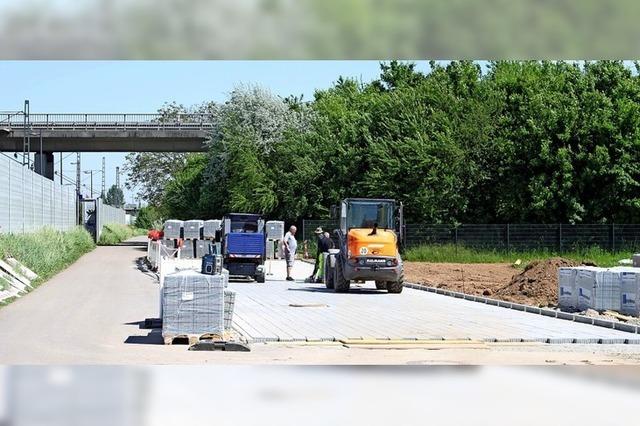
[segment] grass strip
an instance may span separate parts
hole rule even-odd
[[[633,251],[620,251],[612,252],[596,247],[592,247],[559,253],[559,252],[547,250],[507,251],[487,249],[478,249],[466,247],[461,245],[445,244],[441,245],[424,245],[412,247],[406,250],[402,260],[411,261],[441,263],[513,263],[520,258],[523,266],[532,261],[547,259],[553,257],[560,257],[584,263],[592,263],[598,266],[607,267],[618,266],[618,260],[631,258]]]
[[[141,228],[137,228],[126,225],[118,224],[108,224],[103,226],[98,245],[116,245],[132,237],[146,234],[147,230]]]

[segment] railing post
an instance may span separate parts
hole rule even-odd
[[[510,252],[510,226],[507,222],[506,227],[506,246],[507,252]]]
[[[615,224],[613,223],[611,224],[610,237],[610,247],[612,252],[615,252]]]
[[[85,126],[85,131],[88,127],[88,118],[86,113],[84,116],[85,125],[84,128]]]
[[[559,249],[559,253],[562,253],[563,251],[562,231],[562,225],[560,222],[559,226],[558,239]]]
[[[454,239],[455,251],[457,255],[458,249],[458,226],[456,225],[454,225]]]
[[[126,114],[123,114],[123,130],[126,130]]]

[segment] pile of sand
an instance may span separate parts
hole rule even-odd
[[[541,261],[536,261],[529,263],[521,273],[514,275],[509,283],[495,292],[494,297],[498,299],[531,305],[544,307],[557,305],[558,283],[558,267],[564,267],[579,266],[580,263],[570,260],[562,258],[552,258]]]

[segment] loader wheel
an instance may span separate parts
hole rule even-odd
[[[335,272],[328,268],[325,271],[324,279],[325,283],[327,289],[334,289],[334,273]]]
[[[388,281],[387,283],[387,287],[388,293],[392,293],[396,294],[401,293],[403,289],[404,273],[402,272],[398,280],[399,281]]]
[[[377,280],[375,281],[376,289],[381,290],[386,290],[387,288],[387,282],[385,281],[381,281]]]
[[[336,264],[334,270],[334,275],[333,279],[334,291],[339,293],[344,292],[348,292],[350,288],[350,281],[344,278],[343,267],[342,261],[338,258],[336,258]]]

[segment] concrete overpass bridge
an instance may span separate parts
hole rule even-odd
[[[12,112],[0,114],[0,151],[11,152],[41,152],[45,153],[62,152],[197,152],[206,150],[204,144],[213,126],[211,116],[207,114],[178,114],[170,116],[158,114],[130,114],[122,113],[102,114],[80,113],[39,113]]]

